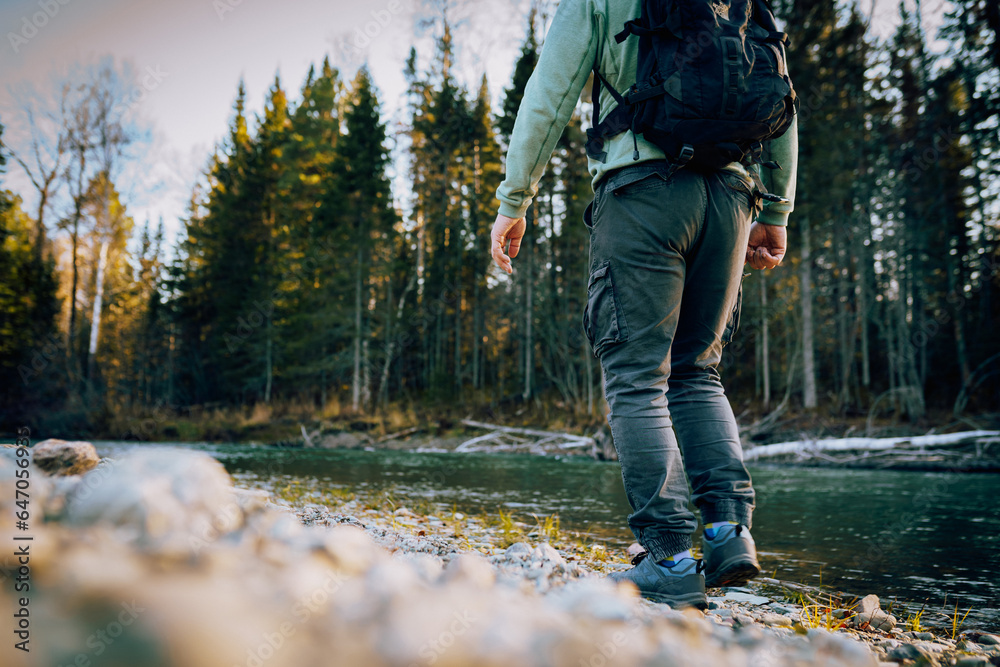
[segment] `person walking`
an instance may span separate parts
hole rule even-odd
[[[793,207],[797,158],[797,127],[793,117],[791,128],[764,147],[773,168],[735,161],[713,169],[682,167],[657,146],[629,129],[609,137],[588,152],[594,195],[583,220],[590,230],[590,274],[582,327],[604,371],[608,418],[630,508],[628,525],[646,552],[633,561],[635,568],[610,575],[615,581],[631,581],[644,597],[676,607],[707,607],[705,587],[742,584],[761,572],[751,534],[754,490],[743,460],[737,424],[718,371],[724,345],[731,341],[738,325],[744,263],[757,270],[778,267],[786,251],[786,224]],[[525,215],[553,150],[594,71],[602,81],[594,106],[608,119],[624,92],[637,81],[638,39],[615,40],[614,35],[643,11],[643,0],[561,0],[519,108],[506,159],[506,174],[496,193],[501,205],[491,235],[491,259],[510,275],[525,232]],[[688,484],[704,525],[702,561],[691,556],[697,520],[689,508]]]

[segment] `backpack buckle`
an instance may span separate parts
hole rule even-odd
[[[673,159],[667,158],[668,165],[668,169],[666,177],[668,179],[672,177],[675,173],[687,165],[694,156],[694,147],[689,144],[684,144],[678,154],[677,158]]]

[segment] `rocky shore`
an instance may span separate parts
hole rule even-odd
[[[4,610],[28,609],[25,625],[9,612],[0,650],[0,665],[16,667],[33,665],[227,667],[359,665],[694,665],[1000,665],[1000,637],[971,631],[952,637],[907,631],[872,597],[830,611],[794,604],[775,587],[712,590],[709,612],[678,611],[640,600],[633,588],[613,586],[601,575],[628,564],[598,548],[560,544],[544,524],[531,528],[487,526],[462,514],[419,514],[401,506],[389,511],[349,499],[335,507],[278,503],[259,491],[236,489],[221,464],[205,454],[177,449],[142,449],[118,460],[99,460],[89,444],[49,442],[34,447],[34,464],[20,469],[15,448],[0,448],[0,531],[0,604]],[[30,500],[28,530],[18,530],[14,521],[18,470],[28,470]],[[13,632],[24,626],[30,654],[14,647],[22,639]],[[13,544],[30,544],[27,564],[15,554]],[[15,592],[14,583],[28,583],[30,592]]]

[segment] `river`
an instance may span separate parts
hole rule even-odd
[[[753,529],[765,574],[784,580],[823,585],[856,595],[879,594],[884,608],[897,599],[895,613],[902,620],[925,603],[924,626],[951,627],[942,614],[953,615],[957,603],[960,618],[971,608],[963,627],[1000,630],[1000,515],[995,504],[1000,493],[1000,475],[831,469],[751,468],[758,496]],[[247,445],[185,445],[206,451],[223,462],[239,486],[272,489],[295,484],[321,502],[324,494],[390,495],[396,504],[419,503],[469,513],[495,513],[500,507],[533,524],[532,516],[559,515],[562,530],[579,532],[621,550],[634,540],[624,524],[628,509],[617,464],[575,458],[563,459],[516,455],[426,453],[384,451],[279,449]],[[118,457],[139,444],[96,442],[100,455]]]

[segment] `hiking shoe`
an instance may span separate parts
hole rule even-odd
[[[748,528],[741,525],[726,524],[721,526],[713,539],[703,539],[702,547],[705,566],[705,587],[710,588],[742,585],[759,574],[761,569],[757,560],[755,544]]]
[[[636,566],[627,571],[613,573],[608,577],[615,582],[630,581],[637,587],[642,596],[655,602],[668,604],[673,608],[695,607],[703,610],[707,608],[707,600],[705,592],[705,583],[701,561],[691,558],[683,559],[671,568],[663,568],[642,552],[631,561]]]

